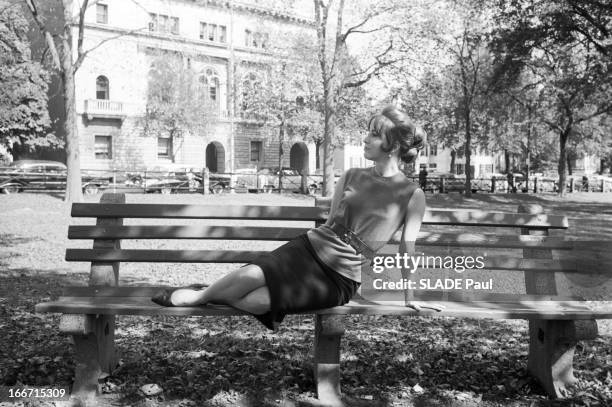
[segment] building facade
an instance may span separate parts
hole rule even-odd
[[[119,0],[100,0],[86,11],[83,50],[91,49],[75,77],[76,103],[80,141],[81,167],[85,169],[137,169],[176,166],[188,168],[208,168],[214,172],[232,172],[237,169],[279,166],[279,140],[264,133],[260,122],[241,118],[240,106],[241,84],[271,57],[268,47],[275,36],[306,32],[315,35],[312,19],[301,9],[279,11],[261,6],[258,2],[166,0],[142,0],[138,2]],[[206,123],[200,130],[179,133],[145,131],[147,102],[152,86],[164,86],[155,82],[155,70],[168,59],[175,59],[197,77],[197,86],[206,103],[200,104]],[[314,144],[293,139],[283,141],[283,166],[298,166],[310,172],[316,167]],[[74,37],[76,50],[77,30],[75,26]]]

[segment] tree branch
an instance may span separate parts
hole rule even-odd
[[[593,113],[589,115],[579,118],[575,120],[575,123],[580,123],[594,118],[603,114],[611,114],[612,112],[612,103],[609,104],[604,106],[603,106],[598,109]]]
[[[84,0],[80,7],[79,12],[78,32],[77,49],[77,59],[73,65],[72,73],[75,74],[85,57],[83,51],[83,45],[85,14],[88,4],[88,0]]]
[[[313,0],[315,9],[315,20],[317,24],[316,31],[317,29],[318,45],[318,55],[319,61],[323,75],[324,81],[327,76],[326,51],[326,27],[327,21],[328,11],[325,5],[322,0]],[[323,11],[323,14],[320,12]]]
[[[61,70],[61,64],[58,52],[55,43],[51,34],[47,29],[41,17],[38,12],[36,5],[33,0],[24,0],[27,6],[31,13],[33,18],[44,37],[47,44],[49,50],[52,56],[52,59],[56,69]]]
[[[387,66],[392,65],[404,59],[400,58],[384,61],[381,59],[390,52],[393,48],[393,43],[391,40],[387,49],[375,57],[376,62],[371,65],[365,70],[367,71],[371,67],[375,67],[368,73],[367,73],[365,78],[351,82],[347,82],[342,85],[342,88],[358,87],[364,84],[370,80],[374,75],[378,74],[381,70]],[[356,76],[361,75],[365,73],[365,71],[361,71],[363,72],[353,74],[352,76]]]
[[[348,28],[346,32],[342,34],[344,42],[351,33],[368,33],[378,31],[383,27],[376,29],[372,30],[368,30],[362,31],[358,29],[366,24],[373,18],[389,11],[393,10],[393,7],[387,7],[372,13],[368,14],[362,21],[357,24],[353,26]],[[385,29],[393,26],[385,25]]]
[[[79,54],[77,59],[73,65],[73,73],[76,73],[82,64],[85,58],[92,52],[106,43],[121,37],[129,35],[148,29],[148,27],[143,27],[136,29],[132,30],[109,37],[101,41],[97,44],[91,48],[85,51],[80,50]]]

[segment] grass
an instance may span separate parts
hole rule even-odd
[[[609,321],[600,321],[600,338],[580,343],[576,351],[575,366],[578,383],[567,400],[552,402],[526,373],[528,338],[526,322],[443,318],[352,317],[342,348],[342,386],[348,405],[387,406],[466,406],[612,405],[612,331]],[[104,380],[101,404],[116,405],[205,406],[273,406],[316,405],[311,349],[314,319],[308,316],[289,316],[277,334],[271,334],[249,317],[214,318],[118,317],[117,347],[121,355],[121,364],[114,374]],[[35,304],[58,296],[63,285],[87,285],[88,264],[63,262],[65,247],[87,247],[87,242],[67,242],[66,233],[68,223],[88,223],[92,221],[70,219],[68,206],[56,197],[36,194],[0,196],[0,330],[4,337],[0,344],[0,385],[69,386],[74,368],[69,339],[58,335],[58,316],[32,312]],[[548,213],[567,215],[570,219],[570,238],[609,239],[612,234],[612,194],[583,194],[561,198],[554,195],[480,195],[469,198],[457,194],[428,196],[428,206],[438,208],[475,208],[516,212],[521,203],[541,204]],[[212,280],[231,269],[232,265],[163,265],[127,264],[120,267],[122,284],[161,284],[180,285]],[[128,195],[127,202],[161,202],[206,204],[313,205],[312,197],[297,195],[241,195]],[[163,397],[146,399],[138,390],[143,384],[157,384],[164,390]],[[173,242],[146,241],[126,243],[148,247],[173,248]],[[195,248],[204,242],[189,241]],[[247,242],[236,242],[244,247],[252,248]],[[262,243],[261,250],[273,247]],[[226,243],[212,242],[221,248]],[[100,197],[87,197],[92,202]]]

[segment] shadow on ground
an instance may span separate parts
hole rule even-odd
[[[119,317],[116,338],[121,364],[103,383],[104,398],[114,398],[118,405],[132,405],[144,399],[138,390],[144,384],[156,383],[164,389],[165,401],[158,405],[179,406],[185,399],[199,406],[272,406],[282,399],[286,405],[317,406],[312,368],[313,316],[288,316],[279,333],[273,335],[251,317],[214,318],[140,317],[131,316]],[[530,402],[546,400],[541,388],[526,374],[527,340],[526,322],[520,321],[501,321],[440,318],[357,317],[349,317],[342,352],[342,388],[349,406],[390,406],[405,405],[502,406],[508,400]],[[64,285],[86,285],[87,273],[60,274],[38,270],[10,269],[0,279],[0,314],[3,320],[4,339],[0,344],[0,368],[3,372],[1,385],[13,386],[19,383],[39,386],[70,385],[74,369],[72,350],[69,339],[58,334],[59,316],[33,313],[35,303],[58,297]],[[587,393],[604,403],[612,402],[609,383],[612,372],[606,363],[612,356],[610,337],[580,344],[576,359],[577,376],[581,379],[576,397],[561,405],[570,405]]]

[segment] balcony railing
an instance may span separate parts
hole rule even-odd
[[[124,107],[122,102],[100,99],[89,99],[85,101],[85,107],[84,111],[90,120],[94,117],[121,118],[125,117]]]

